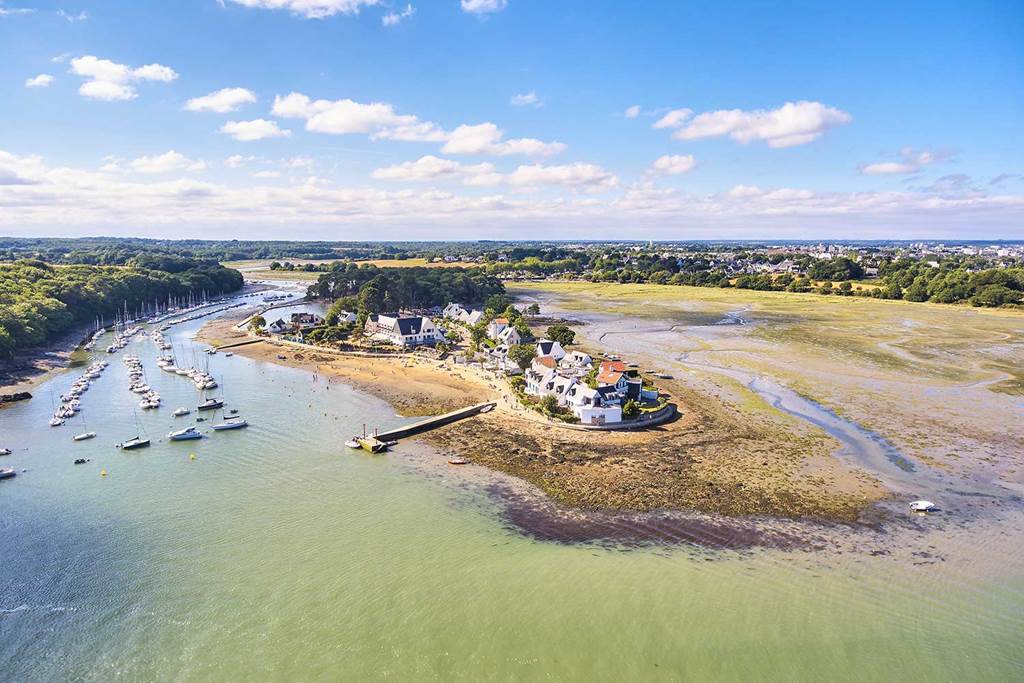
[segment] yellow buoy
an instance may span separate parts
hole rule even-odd
[[[194,453],[190,453],[190,460],[195,460],[196,456],[196,454]]]
[[[104,468],[104,470],[101,470],[100,475],[101,477],[105,477],[107,476],[107,472]]]

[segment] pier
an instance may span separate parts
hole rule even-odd
[[[496,402],[485,402],[440,415],[431,417],[408,425],[383,432],[376,433],[371,436],[361,437],[359,441],[363,448],[372,452],[379,452],[384,449],[389,442],[419,434],[476,415],[496,407]]]

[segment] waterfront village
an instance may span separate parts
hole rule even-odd
[[[567,349],[575,335],[566,325],[559,325],[547,329],[560,332],[561,339],[533,338],[522,312],[511,306],[500,316],[454,303],[441,308],[367,315],[361,329],[361,348],[387,353],[404,352],[451,359],[457,364],[474,365],[496,377],[504,378],[520,403],[559,423],[576,424],[598,428],[624,428],[652,424],[674,414],[675,408],[642,374],[637,363],[628,363],[614,354],[597,359],[582,350]],[[280,318],[269,324],[263,333],[291,343],[308,344],[311,332],[324,325],[324,318],[313,313],[292,313],[287,321]],[[359,316],[349,310],[337,313],[341,324],[356,325]]]

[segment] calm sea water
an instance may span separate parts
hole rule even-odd
[[[222,354],[208,359],[226,400],[253,424],[248,430],[213,434],[199,442],[156,442],[196,417],[174,419],[173,408],[196,405],[197,394],[190,381],[158,371],[154,344],[143,339],[125,349],[143,358],[150,382],[164,396],[164,408],[138,415],[144,431],[155,441],[150,449],[120,453],[113,444],[137,433],[121,354],[110,356],[111,366],[83,397],[85,424],[100,435],[90,442],[72,443],[81,421],[49,429],[50,398],[70,386],[74,371],[40,387],[34,400],[0,411],[0,444],[17,450],[0,463],[29,470],[0,484],[0,680],[616,680],[1021,680],[1024,676],[1024,569],[1019,552],[990,547],[1000,531],[962,535],[959,561],[916,564],[859,552],[711,552],[690,546],[626,548],[606,545],[568,545],[532,540],[503,523],[499,503],[487,494],[486,475],[445,465],[441,456],[409,445],[381,458],[352,453],[341,443],[364,423],[383,426],[402,422],[385,403],[299,371]],[[192,361],[190,338],[202,321],[173,328],[179,361]]]

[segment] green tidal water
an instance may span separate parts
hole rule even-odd
[[[1003,681],[1024,679],[1024,565],[1012,539],[1017,519],[983,533],[961,534],[965,560],[917,566],[855,552],[709,551],[689,546],[628,548],[593,544],[568,545],[533,540],[503,522],[500,502],[488,494],[485,474],[445,466],[441,456],[409,445],[381,458],[350,452],[341,443],[365,422],[382,426],[401,422],[386,404],[302,372],[220,354],[208,360],[228,402],[253,423],[248,430],[214,434],[199,442],[157,443],[169,429],[192,423],[169,415],[177,405],[195,406],[196,392],[189,381],[156,370],[154,346],[146,339],[125,349],[144,358],[150,382],[164,396],[164,408],[139,416],[154,445],[144,450],[122,454],[112,444],[134,434],[133,405],[120,355],[83,398],[84,416],[97,439],[72,444],[80,424],[49,429],[49,385],[31,401],[0,411],[0,445],[18,449],[0,463],[30,470],[0,484],[0,679],[14,681],[93,680],[528,680]],[[173,329],[180,349],[201,321]],[[57,396],[72,382],[68,374],[51,381]],[[72,466],[75,457],[92,458],[88,465]]]

